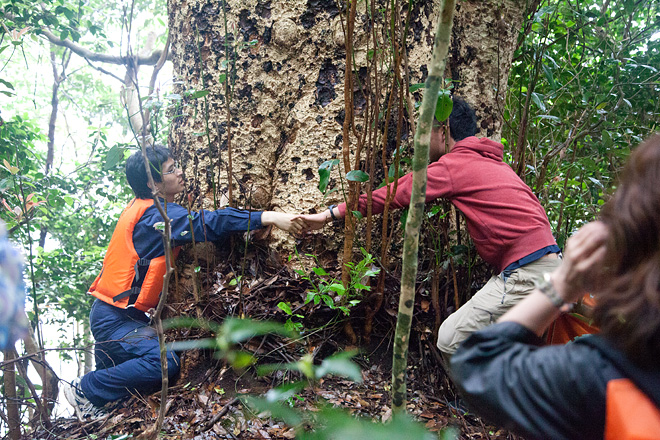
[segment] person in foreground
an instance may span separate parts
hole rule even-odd
[[[449,118],[449,153],[445,154],[445,141],[443,130],[437,125],[432,131],[429,155],[431,163],[428,167],[426,202],[441,198],[449,200],[465,215],[468,231],[480,256],[495,269],[496,273],[469,301],[445,320],[438,331],[437,345],[446,360],[472,332],[491,324],[533,290],[533,280],[543,272],[553,270],[559,263],[558,254],[560,250],[555,241],[545,211],[532,191],[503,160],[503,145],[488,138],[476,138],[477,124],[475,112],[467,102],[454,95],[452,111]],[[319,229],[333,218],[345,218],[347,204],[341,204],[317,214],[301,216],[312,229]],[[397,190],[390,207],[396,209],[409,206],[413,175],[409,173],[398,180]],[[372,213],[377,214],[383,212],[388,188],[384,186],[372,193]],[[367,211],[367,195],[359,197],[358,209],[364,216]]]
[[[157,306],[163,285],[166,268],[162,230],[163,219],[156,207],[152,190],[156,190],[171,222],[171,237],[173,252],[176,257],[183,244],[199,241],[223,242],[233,233],[255,230],[272,225],[290,233],[300,233],[305,224],[300,220],[293,220],[293,215],[271,211],[253,212],[229,208],[212,211],[194,212],[190,217],[187,209],[174,203],[174,198],[184,190],[183,173],[176,165],[168,149],[162,146],[147,147],[147,154],[156,188],[150,187],[141,151],[130,156],[126,164],[126,176],[135,196],[122,213],[114,230],[103,264],[103,269],[92,285],[88,293],[96,297],[90,313],[90,327],[97,344],[95,348],[96,370],[74,380],[71,384],[65,383],[64,393],[80,421],[102,417],[107,413],[102,406],[139,392],[146,393],[157,391],[161,385],[160,349],[156,332],[150,325],[149,312]],[[168,374],[171,380],[180,370],[178,355],[167,349]]]
[[[597,439],[605,436],[606,418],[606,403],[611,404],[610,386],[616,379],[628,379],[651,401],[650,406],[660,407],[660,135],[654,135],[631,154],[616,192],[603,208],[600,220],[583,226],[568,242],[562,266],[544,278],[532,294],[499,319],[498,323],[474,334],[463,343],[451,359],[451,373],[460,393],[472,409],[490,421],[531,438],[576,439]],[[577,300],[586,292],[594,292],[596,303],[594,318],[601,330],[601,334],[582,337],[567,345],[540,347],[539,337],[565,306]],[[646,438],[660,438],[658,431]]]

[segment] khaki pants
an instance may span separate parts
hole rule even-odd
[[[504,281],[502,274],[494,276],[465,304],[447,318],[442,324],[438,333],[437,347],[445,355],[451,355],[457,350],[458,346],[474,332],[494,323],[501,316],[534,290],[535,281],[542,277],[543,273],[554,271],[561,261],[552,254],[521,267],[517,269]]]

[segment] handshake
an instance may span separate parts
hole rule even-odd
[[[316,214],[289,214],[271,211],[265,211],[262,215],[262,225],[267,226],[272,225],[284,231],[297,235],[305,234],[311,231],[321,229],[326,223],[343,217],[340,213],[339,208],[335,205],[331,205],[330,207]]]

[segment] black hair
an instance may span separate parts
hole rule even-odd
[[[454,141],[459,141],[466,138],[466,137],[473,136],[477,133],[477,118],[474,109],[463,99],[457,96],[452,96],[453,106],[452,111],[449,117],[449,124],[450,134]],[[437,128],[438,121],[434,120]]]
[[[128,158],[126,165],[126,177],[134,193],[137,198],[145,199],[152,198],[152,191],[148,186],[148,178],[144,162],[141,151],[139,150]],[[161,145],[155,145],[146,147],[147,157],[150,163],[152,176],[155,182],[161,182],[162,178],[161,174],[162,164],[171,158],[169,149]]]

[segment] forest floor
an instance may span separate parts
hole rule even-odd
[[[295,342],[272,336],[254,338],[240,348],[255,355],[259,364],[294,362],[306,353],[312,354],[316,363],[338,351],[354,348],[344,335],[345,322],[337,310],[331,310],[322,304],[304,303],[307,286],[297,273],[285,266],[259,263],[265,259],[251,254],[242,270],[243,292],[242,299],[231,281],[237,275],[229,262],[202,264],[203,295],[209,295],[203,307],[195,307],[191,302],[192,287],[183,288],[184,292],[171,292],[170,311],[171,316],[200,314],[206,320],[221,322],[224,317],[238,314],[238,304],[245,304],[245,315],[257,320],[266,319],[285,321],[287,316],[276,306],[281,301],[288,301],[296,313],[303,316],[304,338]],[[295,429],[278,420],[258,414],[242,403],[241,396],[260,396],[275,386],[301,378],[297,372],[279,371],[259,378],[252,368],[240,372],[234,370],[208,350],[197,349],[181,353],[182,370],[179,378],[169,387],[167,410],[160,439],[295,439]],[[358,344],[359,353],[354,359],[362,369],[362,383],[333,376],[326,376],[289,399],[289,405],[304,412],[316,413],[322,405],[338,406],[354,416],[386,423],[392,418],[390,392],[393,337],[398,295],[398,282],[387,283],[385,301],[375,319],[369,341]],[[449,426],[459,429],[459,439],[519,439],[515,435],[487,424],[463,407],[441,365],[439,354],[432,341],[433,318],[427,301],[418,295],[409,354],[408,389],[408,412],[429,431],[438,432]],[[105,420],[83,423],[71,418],[53,420],[50,430],[38,430],[24,435],[30,439],[113,439],[136,438],[156,421],[160,404],[160,392],[149,396],[134,396],[116,405]],[[187,340],[211,336],[200,329],[179,328],[168,331],[169,339]],[[358,334],[363,334],[358,327],[365,319],[358,306],[351,314],[351,322]],[[177,286],[186,286],[185,276],[181,279]]]

